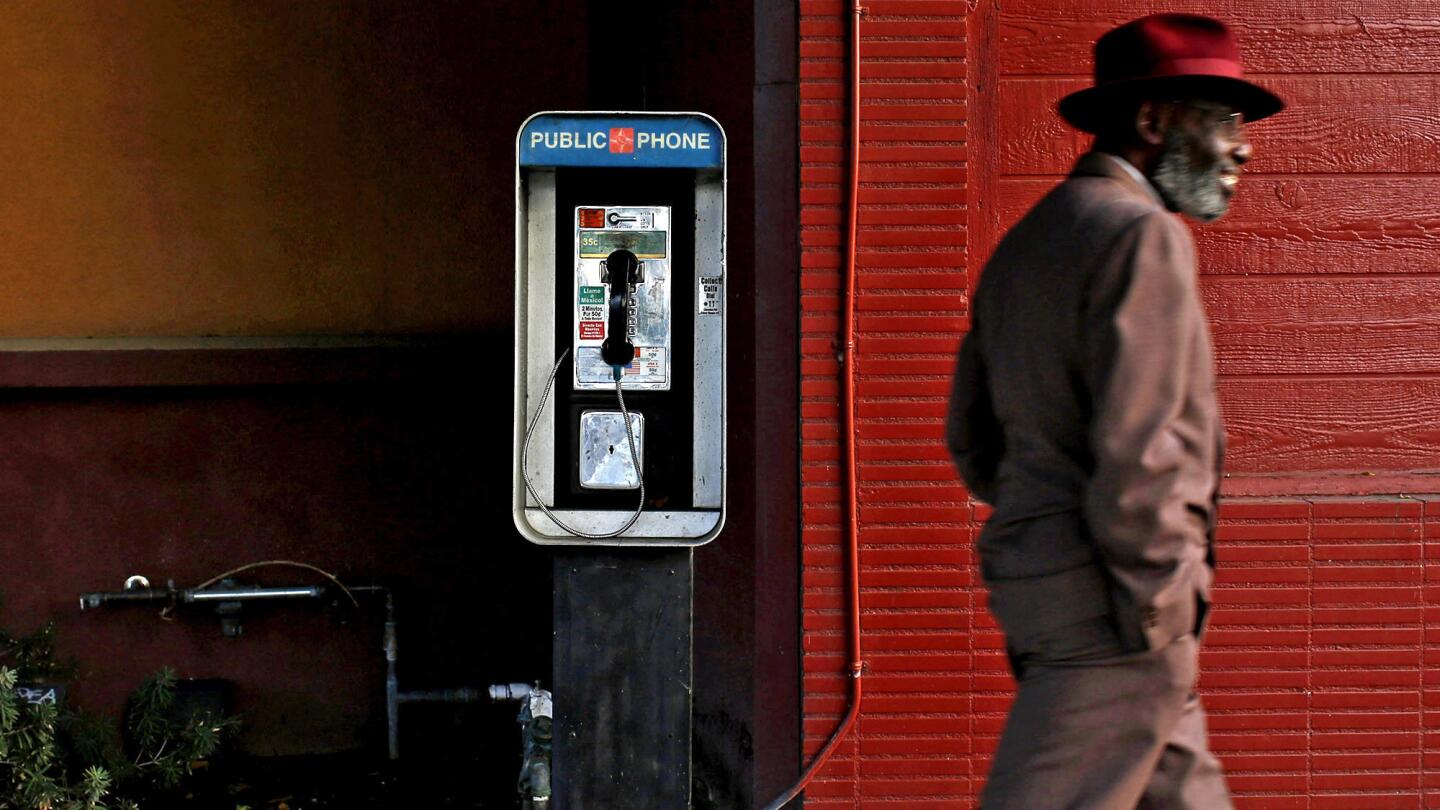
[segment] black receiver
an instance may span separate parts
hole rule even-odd
[[[631,251],[621,248],[610,253],[602,266],[602,280],[609,285],[609,298],[607,335],[601,346],[601,357],[610,366],[623,366],[633,362],[635,355],[635,346],[629,339],[629,314],[634,285],[644,280],[637,257]]]

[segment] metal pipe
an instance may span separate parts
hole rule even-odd
[[[169,601],[174,594],[173,590],[144,588],[115,592],[96,592],[80,594],[80,610],[97,609],[105,604],[113,602],[136,603],[144,603]]]
[[[399,721],[399,686],[397,669],[398,659],[398,641],[392,594],[386,591],[386,619],[384,631],[384,651],[387,664],[386,689],[387,729],[389,758],[398,761],[399,753],[398,725]]]
[[[442,689],[398,692],[398,700],[402,703],[474,703],[489,699],[488,695],[476,689],[461,688],[459,689]]]
[[[535,687],[524,683],[494,684],[487,688],[491,700],[497,701],[508,700],[522,700],[527,698]]]
[[[212,588],[178,590],[172,587],[155,588],[141,587],[112,592],[94,592],[81,594],[79,598],[81,610],[96,609],[108,603],[145,603],[169,601],[175,598],[184,603],[235,602],[312,598],[322,598],[326,592],[324,586],[289,586],[277,587]]]
[[[250,601],[307,598],[321,598],[325,590],[319,586],[304,586],[302,587],[270,587],[224,588],[200,590],[186,590],[181,592],[182,601],[190,603]]]
[[[855,414],[855,384],[858,356],[855,325],[857,286],[856,258],[858,251],[858,205],[861,138],[860,27],[866,9],[856,1],[851,13],[849,58],[850,102],[847,226],[844,265],[844,346],[841,401],[842,413],[842,443],[844,447],[844,483],[846,532],[845,557],[848,564],[845,607],[849,621],[850,692],[846,712],[834,732],[793,786],[766,806],[766,810],[779,810],[804,791],[829,760],[858,719],[863,695],[862,682],[865,665],[862,657],[859,586],[859,483],[856,447],[858,435]]]
[[[495,685],[483,690],[470,688],[400,691],[398,675],[398,627],[395,617],[395,600],[391,589],[378,584],[344,588],[349,593],[384,594],[386,614],[384,628],[383,649],[386,661],[386,703],[388,752],[391,761],[399,758],[399,708],[402,703],[475,703],[490,700],[527,699],[533,691],[531,686],[521,683]],[[177,590],[172,583],[163,588],[150,588],[146,582],[119,592],[97,592],[80,594],[81,610],[98,608],[107,603],[183,602],[187,604],[224,603],[311,598],[322,598],[326,592],[324,586],[308,586],[213,588]]]
[[[400,697],[398,675],[398,631],[395,615],[395,605],[394,594],[387,586],[375,585],[353,586],[349,589],[352,593],[374,593],[383,594],[385,598],[385,619],[383,641],[383,650],[386,662],[386,691],[387,745],[389,758],[393,761],[399,759],[399,742],[398,733]]]

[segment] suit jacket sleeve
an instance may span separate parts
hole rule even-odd
[[[1172,593],[1193,538],[1195,517],[1174,490],[1189,451],[1171,425],[1184,408],[1191,344],[1201,327],[1193,245],[1188,230],[1172,216],[1158,211],[1142,216],[1125,229],[1101,259],[1087,291],[1084,316],[1085,376],[1092,398],[1091,448],[1095,468],[1084,497],[1085,518],[1103,559],[1117,582],[1119,602],[1136,615],[1152,616]]]
[[[993,408],[988,376],[977,330],[973,327],[963,341],[960,348],[953,382],[946,428],[947,445],[961,476],[974,495],[988,503],[994,504],[998,462],[1003,453],[1003,435]]]

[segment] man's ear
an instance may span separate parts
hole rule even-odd
[[[1159,146],[1163,144],[1165,129],[1169,121],[1169,107],[1150,101],[1145,101],[1140,104],[1135,113],[1135,130],[1137,135],[1144,144],[1151,146]]]

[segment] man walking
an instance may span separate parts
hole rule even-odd
[[[1203,711],[1193,691],[1213,563],[1213,535],[1223,442],[1207,328],[1197,290],[1195,255],[1190,233],[1172,211],[1209,223],[1224,214],[1251,150],[1243,125],[1279,112],[1281,100],[1242,78],[1239,49],[1223,23],[1204,17],[1164,13],[1134,21],[1102,35],[1095,45],[1095,85],[1060,100],[1060,115],[1096,140],[1068,177],[1009,231],[984,269],[972,309],[972,328],[959,353],[946,437],[961,474],[976,495],[996,507],[977,544],[992,611],[1004,631],[1018,690],[981,800],[984,810],[1128,810],[1138,808],[1213,810],[1232,807],[1218,763],[1208,750]]]

